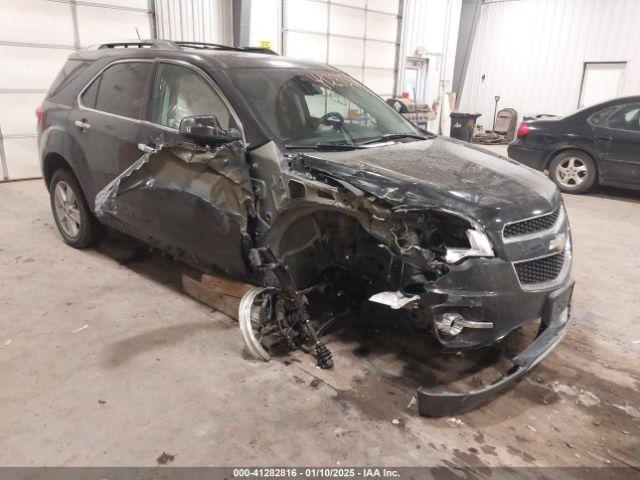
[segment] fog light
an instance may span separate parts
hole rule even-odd
[[[445,313],[435,322],[437,330],[448,335],[455,336],[462,332],[464,319],[460,314],[454,313]]]
[[[466,320],[461,314],[453,312],[448,312],[441,315],[435,322],[436,328],[441,332],[453,336],[459,335],[464,327],[476,329],[489,329],[493,328],[493,322],[483,322]]]

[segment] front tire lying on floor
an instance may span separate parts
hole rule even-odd
[[[578,194],[586,192],[594,185],[597,175],[595,163],[589,155],[583,152],[576,150],[567,150],[554,158],[549,167],[549,176],[558,186],[562,192]]]
[[[102,231],[101,227],[91,212],[77,181],[73,173],[67,170],[58,170],[53,175],[49,189],[54,220],[63,239],[66,243],[76,248],[85,248],[96,244],[100,238]]]

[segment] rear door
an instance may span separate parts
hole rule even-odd
[[[153,60],[128,60],[114,62],[101,71],[81,92],[78,98],[79,107],[71,112],[69,119],[74,139],[84,155],[91,174],[91,187],[87,193],[89,205],[93,207],[95,194],[142,155],[138,148],[142,114],[146,95],[152,76]]]
[[[604,123],[595,127],[596,145],[601,155],[601,166],[604,179],[617,182],[632,183],[640,183],[640,103],[631,103],[623,106],[608,116]]]

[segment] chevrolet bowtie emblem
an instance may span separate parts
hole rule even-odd
[[[555,250],[560,251],[564,250],[566,242],[566,235],[565,233],[561,233],[557,235],[549,242],[549,250],[553,251]]]

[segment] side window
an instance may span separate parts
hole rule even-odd
[[[610,117],[607,123],[608,128],[626,130],[640,132],[640,104],[631,104],[633,105],[628,105],[622,108]]]
[[[92,99],[92,95],[95,95],[95,109],[102,111],[136,119],[140,118],[145,84],[152,70],[153,64],[149,62],[127,62],[116,64],[106,69],[100,76],[81,97],[83,105],[88,106]],[[92,92],[95,87],[96,93]]]
[[[94,109],[96,105],[97,94],[99,87],[101,76],[95,78],[91,84],[82,94],[80,98],[82,105],[86,107]]]
[[[223,129],[229,129],[230,113],[226,105],[217,93],[201,75],[191,69],[167,63],[161,63],[157,70],[152,97],[151,114],[151,122],[171,128],[178,129],[181,121],[184,117],[200,115],[215,115]]]
[[[611,113],[619,107],[616,106],[612,107],[606,108],[595,113],[589,118],[590,123],[594,125],[601,125],[610,113]]]

